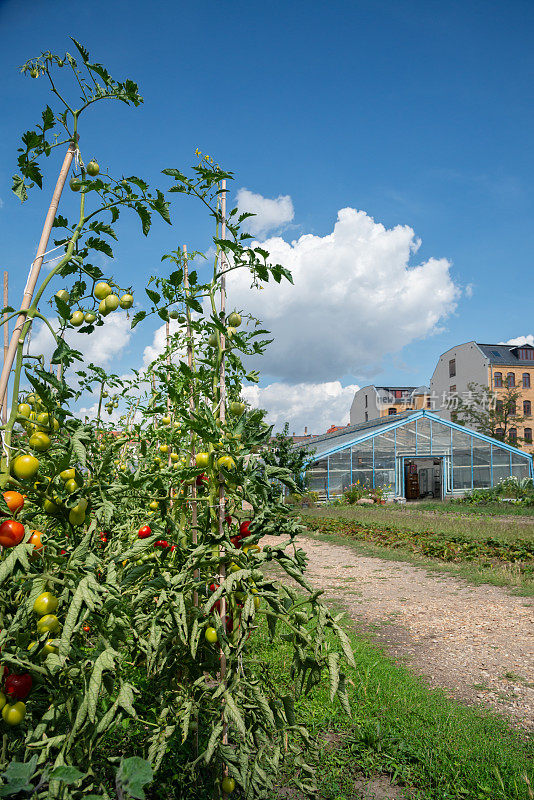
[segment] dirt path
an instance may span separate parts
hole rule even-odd
[[[452,695],[465,701],[485,704],[507,716],[524,729],[534,730],[534,599],[510,595],[503,589],[487,585],[473,586],[460,579],[429,573],[411,564],[361,556],[352,547],[331,544],[301,537],[298,543],[309,557],[308,578],[315,587],[325,589],[326,597],[344,606],[350,617],[372,631],[373,635],[394,657],[402,659],[411,667],[426,677],[431,685],[450,689]],[[276,537],[266,537],[263,543],[280,543]]]

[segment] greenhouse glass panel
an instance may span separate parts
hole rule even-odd
[[[390,431],[390,432],[378,435],[374,439],[374,445],[375,455],[374,459],[375,469],[389,469],[393,470],[395,465],[395,435],[394,431]]]
[[[510,452],[502,448],[497,445],[493,444],[493,484],[496,485],[504,479],[510,477]]]
[[[450,454],[451,450],[451,429],[447,426],[433,420],[432,421],[432,454]]]
[[[423,418],[418,420],[417,429],[417,451],[418,455],[427,455],[431,454],[431,425],[429,420]]]
[[[390,492],[394,494],[395,488],[395,474],[394,469],[389,470],[385,469],[375,469],[375,488],[382,487],[386,492],[386,494]]]
[[[473,488],[486,488],[491,486],[491,456],[490,443],[484,441],[475,437],[473,440]]]
[[[408,454],[409,455],[414,455],[416,447],[415,420],[403,426],[397,428],[397,455],[401,454],[402,455]]]
[[[453,430],[453,472],[454,490],[461,489],[459,490],[471,489],[472,483],[472,473],[471,468],[472,464],[471,455],[471,436],[459,431]],[[485,485],[490,486],[489,482]]]
[[[329,456],[329,491],[330,495],[340,495],[350,484],[351,467],[350,460],[351,456],[350,449],[345,449]]]
[[[352,449],[352,479],[353,485],[359,481],[361,486],[372,488],[373,484],[373,463],[372,440],[368,440],[363,442],[355,444]]]
[[[530,477],[529,465],[529,461],[524,457],[518,454],[512,453],[512,475],[519,480]]]
[[[308,490],[317,492],[322,496],[327,496],[327,459],[322,459],[309,467],[306,473],[306,483]]]

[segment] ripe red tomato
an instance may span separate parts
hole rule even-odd
[[[249,528],[251,521],[243,521],[240,525],[239,529],[240,533],[241,534],[246,536],[250,535]]]
[[[28,673],[24,673],[19,675],[13,674],[8,676],[5,680],[5,693],[10,699],[21,700],[25,699],[29,694],[32,688],[32,676]]]
[[[226,517],[225,515],[225,522],[230,526],[232,523],[232,517],[231,515],[227,515]]]
[[[205,473],[202,473],[196,477],[196,487],[200,487],[204,486],[204,484],[209,482],[209,480]]]
[[[15,520],[6,520],[0,524],[0,545],[7,548],[16,546],[24,539],[25,531],[24,526],[19,522]]]
[[[83,630],[84,632],[89,633],[91,629],[89,625],[85,624],[84,626],[83,624]]]
[[[156,543],[155,541],[154,546],[164,548],[168,548],[169,546],[169,544],[167,540],[156,540]]]
[[[7,491],[3,493],[4,499],[9,509],[12,513],[16,513],[19,510],[24,506],[24,499],[23,495],[18,492],[14,491]]]
[[[38,551],[42,550],[44,546],[41,537],[43,536],[42,532],[37,530],[33,530],[29,539],[28,540],[28,544],[32,544],[37,552]]]
[[[150,526],[146,525],[140,528],[138,532],[138,538],[142,539],[149,538],[152,534],[152,532]]]

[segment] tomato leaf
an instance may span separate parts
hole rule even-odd
[[[139,757],[135,756],[122,760],[116,777],[117,786],[121,789],[124,794],[128,795],[136,800],[144,800],[145,796],[144,787],[153,781],[153,771],[149,762]]]

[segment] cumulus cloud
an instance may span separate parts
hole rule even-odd
[[[240,213],[247,212],[257,215],[247,219],[244,224],[244,228],[254,236],[265,236],[267,232],[275,230],[292,221],[294,217],[294,209],[290,195],[281,195],[274,199],[265,198],[261,194],[252,192],[245,188],[240,188],[237,194],[237,205]]]
[[[461,291],[451,278],[449,260],[432,258],[410,267],[409,260],[421,245],[412,228],[401,225],[389,230],[362,211],[345,208],[340,210],[332,232],[324,236],[307,234],[290,243],[277,236],[261,243],[270,253],[270,262],[283,264],[292,271],[294,282],[270,283],[261,291],[250,289],[250,276],[238,271],[230,274],[228,281],[230,303],[260,318],[275,337],[262,362],[262,371],[289,383],[334,381],[345,375],[367,377],[379,372],[382,358],[401,349],[413,341],[439,331],[442,320],[454,310]]]
[[[166,323],[164,323],[154,331],[152,343],[144,348],[143,355],[143,368],[146,369],[148,365],[165,351],[166,343]],[[182,326],[175,320],[169,320],[169,332],[171,336],[177,332]],[[184,358],[186,351],[186,347],[175,351],[175,359]]]
[[[104,325],[95,328],[94,332],[89,336],[73,331],[66,332],[66,340],[68,345],[82,353],[86,361],[102,367],[106,366],[114,359],[118,358],[130,342],[132,333],[129,320],[126,314],[117,312],[110,315],[104,320]],[[55,342],[47,326],[42,322],[33,333],[30,345],[30,354],[43,354],[47,362],[55,349]],[[53,318],[49,320],[53,328],[57,330],[58,324],[57,319]]]
[[[534,334],[528,334],[528,335],[516,337],[509,340],[503,343],[514,346],[518,346],[526,344],[534,346]]]
[[[356,385],[342,386],[338,380],[324,383],[303,383],[297,384],[273,383],[264,387],[254,386],[245,386],[242,391],[243,398],[254,408],[263,408],[268,411],[267,420],[270,424],[274,424],[276,430],[281,430],[287,420],[291,432],[302,434],[306,426],[309,433],[324,433],[332,424],[339,425],[348,424],[350,407],[355,393],[360,387]]]

